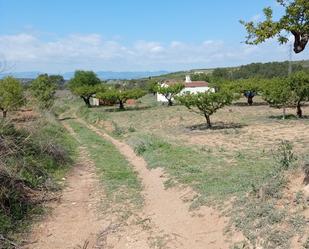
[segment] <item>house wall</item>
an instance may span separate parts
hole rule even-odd
[[[99,100],[99,99],[91,97],[90,100],[91,107],[92,106],[99,106],[100,105]]]
[[[190,92],[188,93],[195,93],[204,92],[208,91],[215,92],[215,89],[214,88],[206,87],[187,87],[183,89],[180,93],[180,95]],[[166,98],[161,94],[157,94],[157,101],[160,102],[167,102]]]

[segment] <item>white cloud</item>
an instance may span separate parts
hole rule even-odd
[[[128,45],[124,45],[121,41],[121,39],[107,40],[98,34],[72,34],[62,37],[53,37],[48,39],[37,34],[20,33],[13,35],[0,35],[0,50],[5,58],[15,65],[15,71],[31,71],[58,72],[72,71],[76,69],[107,70],[119,71],[126,70],[138,71],[145,70],[158,70],[162,69],[171,70],[175,70],[195,68],[238,65],[252,62],[263,61],[285,60],[288,59],[288,51],[287,46],[279,46],[275,40],[270,41],[258,46],[251,46],[239,43],[228,43],[218,40],[208,40],[198,43],[191,43],[180,41],[173,41],[166,43],[140,40]],[[308,58],[308,50],[298,55],[294,55],[294,59],[301,59]]]

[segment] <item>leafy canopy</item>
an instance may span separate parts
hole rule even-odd
[[[87,106],[90,107],[90,100],[89,100],[94,94],[100,90],[103,91],[100,79],[97,76],[94,72],[90,71],[86,71],[76,70],[74,76],[70,81],[69,84],[69,88],[72,92],[72,93],[81,97],[84,101]]]
[[[99,99],[105,100],[110,102],[114,102],[119,104],[120,109],[124,109],[124,102],[125,104],[128,99],[138,99],[142,97],[146,94],[146,91],[143,90],[139,88],[128,89],[116,88],[110,88],[105,91],[98,92],[96,95]]]
[[[39,75],[34,81],[33,80],[30,86],[30,90],[32,95],[41,109],[46,109],[50,108],[53,104],[55,99],[55,93],[57,86],[53,77],[51,77],[46,74],[41,74],[43,75]]]
[[[294,37],[294,52],[298,53],[302,52],[305,48],[308,42],[309,38],[309,0],[296,0],[292,1],[286,0],[277,0],[278,3],[285,8],[285,14],[277,21],[273,21],[273,10],[269,7],[263,9],[266,20],[258,23],[250,22],[240,21],[245,27],[248,34],[246,38],[246,43],[255,45],[263,42],[271,38],[277,37],[278,41],[282,44],[288,42],[288,36],[290,32]]]
[[[181,96],[178,96],[177,99],[181,104],[185,106],[189,109],[194,112],[203,115],[206,119],[208,128],[212,126],[211,125],[209,117],[213,114],[219,109],[223,107],[232,103],[233,99],[233,94],[229,92],[215,92],[207,91],[209,92],[197,93],[188,93]]]
[[[23,105],[24,101],[23,90],[21,83],[16,79],[10,76],[8,77],[3,78],[5,79],[0,80],[0,109],[4,112],[11,111],[9,110],[14,110],[19,107]]]
[[[181,92],[184,88],[185,87],[183,83],[175,83],[177,84],[167,85],[163,85],[165,84],[159,85],[158,84],[155,88],[156,92],[163,95],[168,101],[169,105],[172,105],[173,103],[173,101],[172,101],[175,96]]]

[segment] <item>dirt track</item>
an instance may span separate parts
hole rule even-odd
[[[148,222],[149,229],[135,223],[127,223],[122,229],[114,232],[102,247],[98,242],[98,236],[108,225],[107,220],[99,219],[97,207],[100,201],[100,185],[96,177],[94,165],[84,147],[80,147],[80,159],[67,178],[67,185],[60,201],[53,210],[52,214],[34,229],[32,240],[37,242],[26,248],[42,249],[87,248],[145,249],[150,248],[208,249],[221,249],[228,248],[232,241],[226,241],[223,233],[227,220],[212,208],[204,207],[194,213],[189,211],[189,202],[185,203],[184,199],[190,200],[194,193],[189,189],[170,188],[166,190],[164,186],[164,174],[161,169],[149,170],[144,159],[136,155],[130,146],[113,138],[94,126],[87,124],[81,120],[77,120],[103,138],[113,143],[115,147],[119,150],[137,171],[142,181],[144,189],[143,194],[145,201],[144,209],[135,215]],[[76,137],[70,126],[64,126]],[[241,236],[237,236],[233,240],[241,240]]]

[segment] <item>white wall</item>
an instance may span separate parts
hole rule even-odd
[[[91,106],[99,106],[99,99],[92,97],[91,96],[90,101]]]
[[[204,92],[208,91],[215,92],[215,89],[214,88],[206,87],[187,87],[183,89],[180,93],[180,95],[184,94],[190,92],[188,93],[192,93],[196,94],[194,93]],[[157,92],[157,101],[160,102],[167,102],[167,100],[162,94],[158,94]]]

